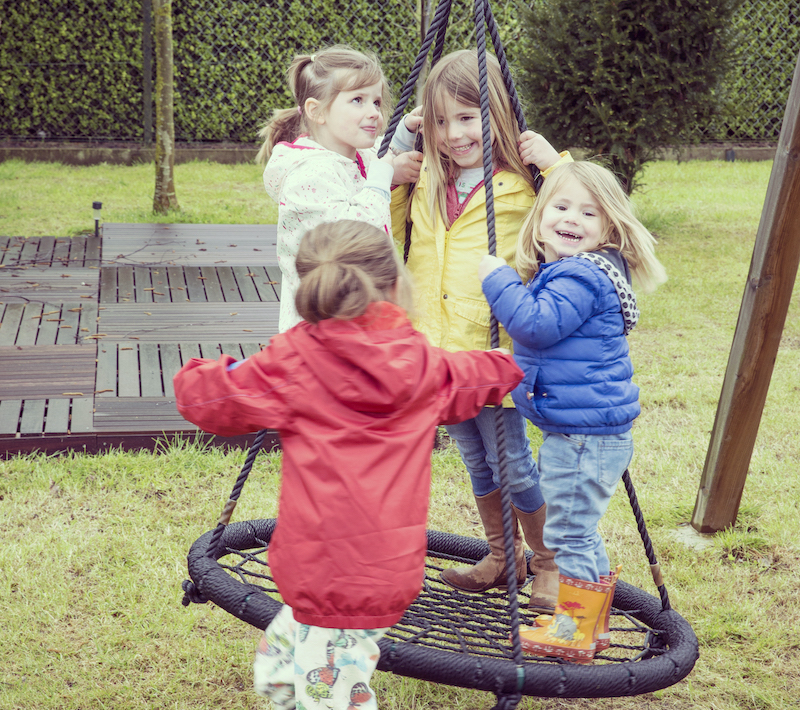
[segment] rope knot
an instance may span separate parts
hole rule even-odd
[[[184,595],[182,599],[182,606],[188,606],[192,603],[203,604],[208,602],[209,600],[201,594],[194,583],[190,580],[184,580],[181,585],[184,592]]]

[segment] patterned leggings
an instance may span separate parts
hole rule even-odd
[[[386,632],[387,628],[362,630],[334,629],[301,624],[294,620],[291,608],[285,604],[266,630],[257,647],[254,664],[254,687],[257,693],[270,698],[278,710],[311,710],[316,708],[377,710],[377,703],[369,682],[380,655],[377,643]]]

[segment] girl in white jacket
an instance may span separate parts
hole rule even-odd
[[[256,159],[265,164],[264,181],[267,192],[278,204],[277,253],[282,276],[279,329],[282,333],[302,320],[295,307],[295,295],[299,282],[294,260],[301,238],[308,230],[321,223],[349,219],[367,222],[390,233],[390,191],[394,171],[391,151],[378,161],[376,145],[391,106],[388,84],[376,57],[338,44],[313,54],[296,56],[287,70],[287,81],[295,101],[295,107],[275,111],[271,119],[258,134],[264,141]]]

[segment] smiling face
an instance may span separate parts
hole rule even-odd
[[[381,110],[383,91],[383,82],[351,90],[341,91],[326,110],[322,111],[315,99],[307,99],[306,104],[306,111],[315,125],[314,134],[315,140],[326,148],[354,160],[358,149],[366,149],[373,146],[383,126],[383,117]]]
[[[482,130],[480,108],[463,104],[447,93],[442,99],[436,111],[437,148],[445,155],[449,155],[462,170],[483,167]]]
[[[561,184],[547,202],[543,209],[540,227],[541,240],[544,244],[546,261],[550,262],[566,256],[571,256],[579,252],[596,250],[602,243],[606,224],[606,217],[597,200],[577,178],[570,175]]]

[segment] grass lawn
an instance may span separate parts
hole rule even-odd
[[[659,238],[658,252],[671,279],[654,293],[640,297],[641,322],[629,338],[643,410],[633,430],[636,450],[631,472],[674,608],[690,621],[700,640],[700,659],[688,679],[663,691],[634,698],[572,701],[525,698],[519,707],[528,710],[582,709],[615,710],[786,710],[800,707],[800,508],[800,379],[800,316],[796,290],[783,335],[736,526],[694,545],[682,539],[692,514],[772,163],[658,162],[646,168],[644,189],[634,196],[644,221]],[[247,452],[224,452],[178,441],[156,452],[14,457],[0,463],[0,710],[62,709],[66,710],[163,708],[201,710],[264,708],[265,702],[252,693],[251,663],[258,632],[212,605],[181,606],[186,551],[199,534],[213,528]],[[0,162],[0,235],[61,236],[92,232],[91,201],[103,200],[104,222],[151,222],[153,166],[75,168]],[[275,209],[264,194],[258,167],[192,163],[176,167],[176,189],[183,211],[162,220],[219,223],[275,221]],[[454,447],[435,452],[429,527],[474,536],[482,534],[465,472]],[[476,710],[493,706],[495,696],[378,673],[375,682],[383,710]],[[627,498],[621,487],[601,525],[613,563],[624,563],[623,578],[651,593],[655,591]],[[281,454],[259,457],[234,514],[234,520],[275,516]]]

